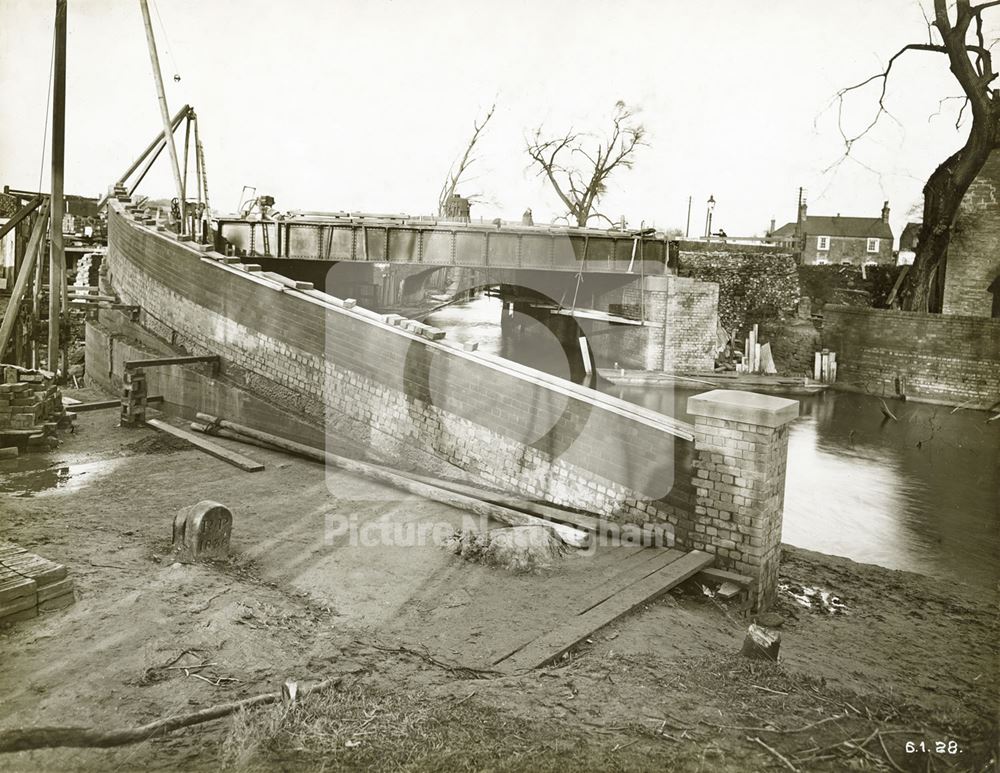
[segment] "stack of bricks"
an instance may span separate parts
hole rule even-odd
[[[123,376],[123,385],[120,422],[122,426],[134,427],[143,425],[145,422],[147,389],[145,372],[140,368],[126,370]]]
[[[56,385],[53,374],[43,371],[26,369],[11,365],[0,365],[3,377],[0,386],[0,447],[9,446],[52,447],[58,443],[54,434],[59,427],[68,425],[75,417],[64,410],[60,391]]]
[[[65,566],[40,557],[13,543],[0,542],[0,624],[15,622],[36,617],[41,612],[58,609],[71,605],[75,600],[73,580],[67,577],[67,570]]]

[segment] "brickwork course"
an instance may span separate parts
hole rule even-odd
[[[1000,205],[1000,150],[994,150],[981,171],[964,196],[950,242],[945,273],[943,313],[948,314],[985,317],[1000,317]]]
[[[947,404],[986,408],[1000,400],[1000,320],[978,317],[867,309],[827,305],[824,310],[822,337],[824,347],[836,352],[838,366],[837,387],[882,396],[892,396],[900,391],[908,397]]]

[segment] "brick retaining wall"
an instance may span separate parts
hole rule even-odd
[[[894,396],[898,386],[907,397],[949,404],[969,403],[969,407],[988,407],[1000,399],[1000,319],[867,309],[827,305],[824,309],[822,337],[823,346],[837,353],[838,386],[882,396]]]
[[[205,257],[192,247],[134,222],[115,207],[109,214],[108,264],[112,283],[124,301],[142,306],[142,325],[166,341],[194,353],[221,353],[227,375],[260,394],[365,445],[385,461],[413,461],[430,470],[458,467],[504,489],[596,512],[621,522],[671,522],[681,533],[690,530],[690,480],[674,481],[674,472],[690,454],[691,427],[642,408],[497,358],[422,338],[382,322],[380,316],[365,310],[332,308],[329,295],[282,291],[252,275]]]

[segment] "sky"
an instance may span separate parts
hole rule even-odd
[[[774,217],[779,225],[794,220],[799,186],[805,187],[810,213],[876,217],[888,199],[898,237],[930,171],[963,142],[967,130],[955,128],[958,92],[941,54],[910,51],[895,66],[886,102],[897,122],[887,117],[844,158],[835,93],[881,70],[887,58],[905,43],[926,41],[926,26],[917,0],[687,0],[491,0],[149,0],[171,114],[187,102],[198,112],[212,207],[235,211],[245,184],[276,198],[278,208],[432,214],[447,168],[463,149],[475,121],[495,102],[497,111],[480,142],[474,180],[458,190],[484,196],[473,217],[516,219],[530,206],[538,223],[564,214],[556,195],[529,165],[524,138],[538,126],[550,132],[605,132],[618,99],[633,108],[649,134],[632,167],[614,175],[599,209],[613,219],[624,215],[630,224],[685,229],[691,197],[691,236],[703,234],[707,198],[717,200],[712,224],[733,236],[763,234]],[[99,195],[111,185],[162,127],[138,0],[69,0],[65,186],[68,193]],[[42,158],[55,0],[0,0],[0,183],[26,189],[49,187],[48,156]],[[851,93],[841,113],[845,128],[854,133],[874,116],[877,88]],[[138,191],[154,197],[174,195],[166,153]]]

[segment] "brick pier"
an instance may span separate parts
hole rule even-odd
[[[799,413],[799,401],[735,390],[714,390],[688,398],[687,411],[694,417],[695,435],[694,476],[695,493],[694,524],[689,547],[716,554],[718,567],[729,568],[756,578],[752,601],[756,609],[761,610],[772,604],[776,588],[779,561],[787,453],[788,425]]]

